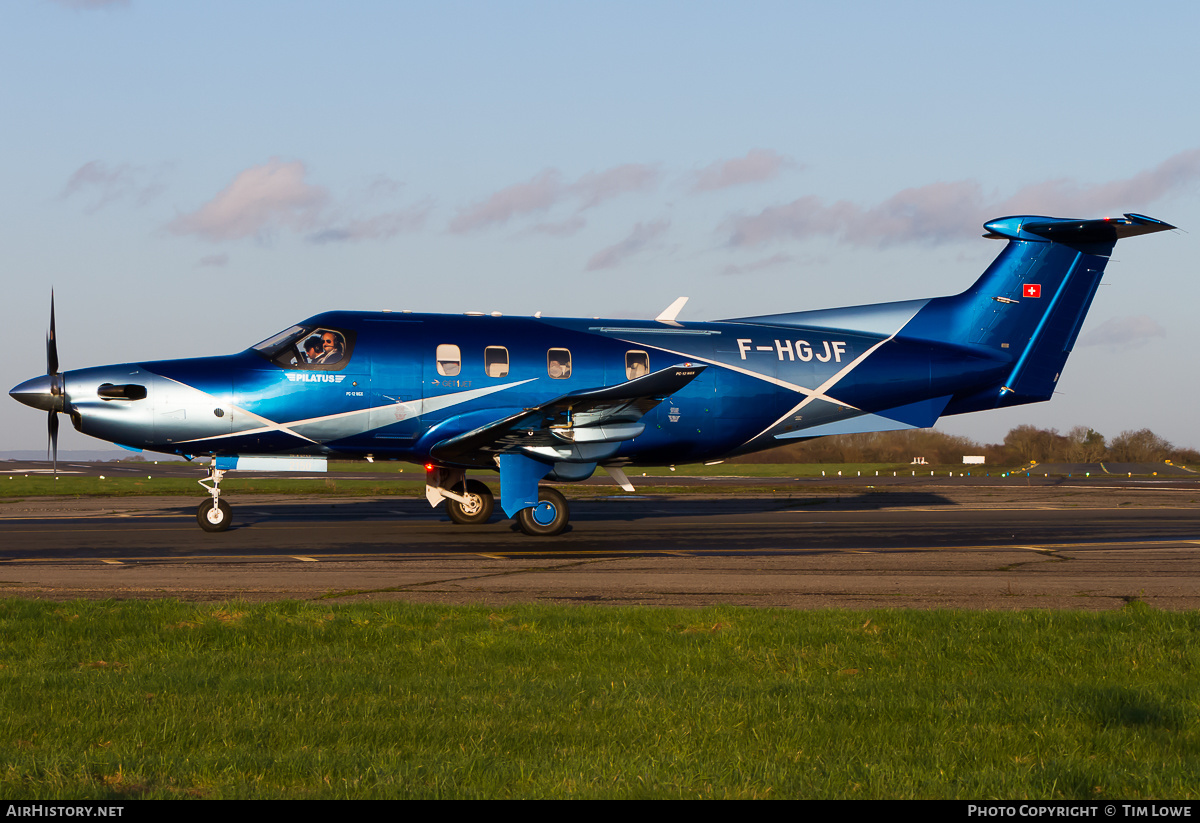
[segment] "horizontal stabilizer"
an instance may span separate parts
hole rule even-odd
[[[932,398],[903,406],[884,410],[878,413],[881,416],[900,422],[905,423],[915,428],[927,428],[933,426],[951,398],[950,394],[942,397]]]
[[[948,395],[889,409],[873,414],[865,414],[816,426],[775,435],[780,440],[848,434],[928,428],[933,426],[952,397]]]
[[[1145,234],[1174,229],[1173,225],[1142,215],[1128,213],[1122,218],[1106,218],[1086,220],[1032,216],[1011,216],[990,221],[983,226],[988,230],[985,238],[1041,241],[1048,240],[1068,245],[1091,244],[1111,244],[1120,239]]]

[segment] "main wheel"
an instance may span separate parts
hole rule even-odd
[[[517,514],[517,522],[522,531],[531,536],[554,536],[564,531],[569,521],[569,509],[565,498],[555,489],[547,487],[539,487],[539,503],[535,506],[523,509]]]
[[[232,518],[231,507],[223,500],[214,501],[210,498],[199,505],[197,512],[197,519],[201,528],[208,532],[220,532],[228,529]]]
[[[457,483],[452,490],[467,497],[467,503],[461,503],[453,499],[447,498],[446,503],[447,514],[454,523],[465,525],[473,525],[486,523],[490,518],[494,508],[494,498],[489,488],[483,483],[469,478],[465,483]]]

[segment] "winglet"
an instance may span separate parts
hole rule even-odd
[[[674,323],[680,311],[689,299],[687,296],[680,296],[654,319],[658,322],[669,323]]]

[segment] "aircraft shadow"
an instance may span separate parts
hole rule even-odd
[[[605,521],[630,522],[686,517],[751,515],[797,509],[831,512],[864,511],[901,508],[952,507],[960,504],[940,494],[923,491],[879,493],[873,492],[837,494],[818,496],[800,494],[766,497],[697,498],[692,496],[650,495],[568,498],[573,523]],[[294,501],[239,502],[235,495],[224,498],[233,506],[234,522],[231,530],[259,523],[286,521],[376,522],[413,519],[439,521],[447,519],[441,508],[433,508],[422,498],[386,498],[340,502],[335,499]],[[195,505],[189,504],[168,509],[182,515],[194,515]],[[495,524],[506,520],[498,505],[489,524]]]

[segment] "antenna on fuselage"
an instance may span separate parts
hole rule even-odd
[[[661,313],[654,319],[659,322],[677,325],[676,318],[689,299],[687,296],[681,296],[672,303]]]

